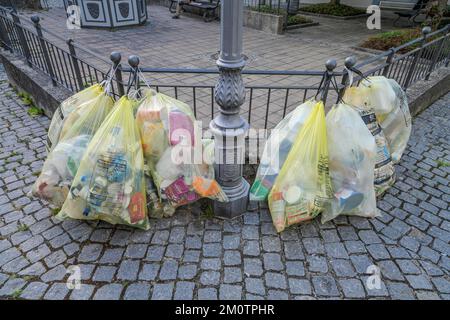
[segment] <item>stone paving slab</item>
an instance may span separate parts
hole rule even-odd
[[[267,210],[250,212],[232,221],[205,219],[197,205],[180,211],[171,219],[151,220],[151,230],[145,232],[102,222],[60,221],[53,217],[53,210],[44,201],[31,199],[26,195],[40,170],[46,155],[44,144],[49,119],[43,116],[32,117],[27,114],[27,108],[8,85],[4,71],[0,70],[0,299],[45,299],[317,299],[450,299],[450,209],[450,165],[450,93],[414,119],[412,137],[400,164],[396,166],[398,177],[396,183],[377,204],[383,215],[374,220],[342,216],[322,226],[318,221],[291,228],[280,234],[276,233]],[[68,269],[72,266],[79,266],[82,286],[72,291],[65,286],[70,276]],[[374,268],[379,268],[381,275],[380,287],[374,289],[369,285],[376,282],[372,275]]]
[[[48,11],[34,12],[22,12],[22,20],[25,25],[32,14],[38,14],[41,18],[41,24],[44,30],[49,30],[51,34],[44,31],[44,36],[67,50],[65,39],[72,38],[77,45],[77,55],[104,72],[110,68],[108,64],[82,51],[79,47],[89,49],[109,62],[108,58],[112,51],[120,51],[125,65],[129,55],[136,54],[141,56],[141,67],[168,68],[207,68],[216,69],[216,62],[220,38],[220,24],[217,20],[206,24],[199,16],[183,14],[180,19],[173,19],[167,8],[156,5],[148,5],[149,22],[143,26],[117,30],[113,32],[102,29],[91,29],[69,30],[66,26],[66,15],[63,9],[55,8]],[[390,18],[383,19],[382,30],[367,30],[365,18],[348,21],[315,17],[321,24],[316,27],[293,30],[283,35],[275,35],[244,27],[244,43],[243,52],[247,58],[245,69],[272,70],[304,70],[325,71],[325,62],[331,58],[336,59],[340,70],[346,57],[354,55],[360,60],[368,58],[370,54],[351,49],[370,35],[393,29]],[[250,124],[255,128],[264,128],[266,115],[268,115],[267,127],[273,128],[281,119],[285,102],[288,112],[297,106],[300,98],[311,97],[315,94],[315,90],[291,89],[289,93],[284,89],[271,89],[269,108],[267,102],[269,93],[267,89],[255,89],[252,95],[252,104],[250,113],[250,92],[247,90],[247,98],[242,108],[242,113],[245,118],[251,117]],[[151,85],[160,85],[159,90],[192,105],[194,97],[192,85],[214,86],[217,80],[217,74],[202,74],[145,73]],[[316,86],[320,81],[320,77],[307,75],[286,76],[246,75],[243,80],[247,86],[263,86],[281,87]],[[207,128],[214,111],[214,103],[211,87],[197,88],[195,92],[197,119],[203,121],[203,127]],[[173,85],[184,85],[189,87],[180,88],[175,92]],[[86,70],[87,77],[84,82],[90,82],[89,75]],[[330,92],[331,101],[334,93]]]
[[[118,29],[112,32],[104,29],[87,29],[69,30],[66,26],[66,14],[62,8],[53,8],[48,11],[31,12],[22,11],[24,23],[28,23],[30,16],[36,14],[41,18],[40,22],[43,28],[65,39],[70,38],[108,60],[111,51],[120,51],[125,59],[132,54],[141,55],[143,66],[167,68],[177,67],[184,68],[216,68],[214,55],[219,52],[220,30],[220,21],[205,23],[199,15],[183,14],[180,19],[172,19],[172,15],[166,7],[155,5],[148,5],[149,21],[143,26]],[[316,17],[322,23],[316,27],[289,31],[282,35],[276,35],[244,27],[244,53],[249,59],[246,67],[252,69],[283,70],[293,70],[324,69],[324,62],[331,57],[341,59],[356,52],[351,50],[349,44],[356,46],[367,36],[381,32],[378,30],[368,30],[366,26],[366,18],[348,21]],[[383,21],[382,32],[393,29],[390,18]],[[51,39],[57,41],[66,49],[65,44],[51,34],[44,34]],[[365,57],[365,53],[359,53],[359,57]]]

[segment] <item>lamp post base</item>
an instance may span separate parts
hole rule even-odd
[[[221,187],[223,192],[227,195],[228,201],[224,202],[214,201],[214,212],[216,216],[230,219],[239,216],[247,211],[248,202],[248,198],[250,187],[249,183],[243,178],[243,169],[245,150],[244,137],[249,125],[239,115],[229,116],[220,115],[210,122],[210,129],[215,137],[215,176]],[[224,126],[231,123],[235,128],[224,129]]]
[[[248,201],[248,195],[250,187],[249,183],[244,179],[242,177],[241,183],[236,186],[232,187],[228,187],[222,186],[222,189],[227,196],[229,200],[228,202],[224,202],[214,201],[214,212],[216,216],[228,219],[231,219],[241,215],[247,211]]]

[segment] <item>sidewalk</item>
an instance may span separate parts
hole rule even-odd
[[[412,136],[407,151],[397,169],[397,182],[378,203],[383,214],[381,218],[372,220],[342,217],[324,225],[314,222],[290,229],[280,235],[276,234],[268,212],[250,213],[232,221],[205,219],[198,210],[181,210],[172,219],[152,220],[151,230],[144,232],[120,226],[116,227],[100,222],[59,221],[54,218],[52,210],[39,200],[31,200],[26,195],[46,157],[44,143],[49,120],[44,116],[30,117],[17,96],[7,84],[5,74],[0,66],[0,298],[49,299],[292,299],[338,298],[450,299],[450,244],[450,195],[449,176],[450,148],[448,137],[450,130],[450,93],[414,119]],[[73,265],[80,266],[82,286],[80,290],[69,290],[66,285],[68,277],[67,268]],[[381,288],[372,290],[367,287],[368,269],[371,264],[381,268]]]
[[[173,19],[167,7],[149,5],[148,10],[149,16],[148,23],[143,26],[115,30],[91,29],[69,30],[66,25],[66,15],[63,9],[35,12],[21,12],[21,22],[34,30],[30,17],[35,14],[39,15],[45,37],[67,51],[66,39],[74,39],[76,46],[76,55],[97,68],[105,72],[110,69],[109,55],[113,50],[122,53],[122,62],[125,66],[129,55],[135,54],[140,56],[140,67],[189,69],[197,68],[217,70],[216,61],[219,49],[220,31],[220,24],[217,20],[206,24],[199,16],[183,14],[180,19]],[[335,58],[339,66],[335,69],[341,71],[345,58],[355,55],[360,62],[371,56],[367,53],[355,50],[351,47],[357,46],[370,35],[392,29],[391,19],[383,19],[382,30],[367,30],[365,18],[347,21],[318,17],[313,19],[321,22],[319,26],[288,31],[285,35],[275,35],[244,27],[244,45],[243,52],[246,58],[245,70],[287,70],[324,72],[326,60]],[[243,116],[248,120],[251,116],[250,125],[254,128],[273,128],[280,120],[285,107],[288,113],[299,104],[300,99],[312,97],[316,90],[304,89],[310,87],[317,87],[321,78],[307,73],[302,75],[244,75],[243,80],[246,86],[251,86],[256,88],[253,92],[247,91],[247,98],[241,108]],[[155,73],[144,73],[148,81],[162,92],[174,96],[189,104],[194,105],[194,95],[197,120],[201,121],[205,130],[214,115],[215,105],[212,90],[217,81],[218,74],[175,73]],[[89,83],[96,77],[82,68],[83,82]],[[89,49],[102,58],[95,57],[79,48]],[[128,74],[123,74],[126,82]],[[274,89],[268,90],[268,85]],[[364,68],[370,69],[373,65]]]

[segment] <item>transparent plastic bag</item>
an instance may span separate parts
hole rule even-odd
[[[55,147],[58,142],[60,138],[61,132],[69,116],[75,110],[84,104],[97,97],[104,93],[104,90],[101,84],[95,84],[75,94],[63,101],[59,107],[55,111],[50,124],[48,131],[46,145],[47,151],[49,152]],[[73,123],[77,120],[79,116],[77,115],[70,119],[69,120],[67,128],[70,128]]]
[[[314,218],[322,212],[325,206],[332,197],[331,181],[329,175],[327,138],[324,107],[323,102],[317,102],[303,126],[298,134],[283,166],[268,197],[269,206],[275,228],[279,233],[288,226],[310,220]]]
[[[395,102],[397,98],[395,92],[392,87],[389,81],[386,77],[380,76],[374,76],[362,80],[360,86],[368,88],[367,94],[373,108],[376,114],[387,114],[391,112],[395,106]]]
[[[377,119],[371,99],[370,89],[365,86],[347,88],[344,95],[343,101],[358,111],[362,119],[374,137],[377,147],[377,155],[374,173],[374,183],[376,195],[378,196],[384,193],[395,181],[395,169],[389,149],[387,140],[377,120]]]
[[[143,229],[149,229],[149,221],[147,215],[143,152],[139,133],[133,114],[133,101],[124,95],[115,105],[113,110],[105,120],[93,138],[86,151],[70,189],[69,194],[58,216],[62,219],[69,218],[91,220],[103,220],[113,224],[123,224]]]
[[[384,83],[383,88],[388,87],[388,96],[392,99],[386,100],[390,107],[384,107],[379,105],[375,98],[372,103],[378,121],[387,139],[393,162],[398,164],[406,147],[411,134],[412,126],[412,120],[409,108],[406,94],[399,84],[395,80],[382,77],[370,77],[366,80],[363,80],[361,85],[371,88],[371,92],[376,96],[383,94],[383,92],[377,92],[382,89],[376,84],[380,82]]]
[[[148,170],[144,170],[145,174],[146,194],[148,214],[150,218],[161,218],[165,216],[170,216],[174,213],[170,211],[168,215],[165,209],[165,204],[160,201],[157,188],[152,179],[151,174]]]
[[[63,136],[48,155],[40,174],[33,186],[31,190],[32,195],[46,200],[58,207],[62,206],[68,194],[71,183],[76,174],[82,157],[90,141],[100,126],[111,110],[114,103],[113,99],[103,91],[103,93],[79,106],[77,111],[79,114],[76,121],[72,123]]]
[[[338,104],[327,114],[326,118],[328,145],[330,176],[334,194],[334,198],[330,202],[330,206],[327,206],[321,216],[322,223],[329,221],[341,214],[368,217],[375,217],[379,215],[376,205],[376,199],[374,187],[374,173],[377,150],[375,139],[356,110],[344,104]]]
[[[254,182],[251,188],[249,197],[251,201],[265,201],[285,161],[299,131],[302,127],[316,103],[315,101],[309,100],[299,106],[291,112],[273,129],[271,134],[266,142]]]
[[[145,159],[161,200],[165,203],[164,210],[166,216],[173,214],[176,207],[193,202],[203,197],[225,201],[229,200],[214,178],[214,169],[212,163],[205,162],[205,154],[200,134],[195,128],[195,118],[189,106],[177,100],[160,93],[149,93],[139,106],[136,117],[141,136]]]

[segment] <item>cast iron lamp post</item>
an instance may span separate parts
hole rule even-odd
[[[219,79],[215,88],[215,100],[219,106],[219,114],[210,122],[210,128],[215,137],[215,171],[217,180],[228,197],[229,202],[222,203],[217,201],[213,202],[215,215],[227,218],[232,218],[241,214],[247,210],[249,186],[248,182],[243,178],[243,165],[245,158],[245,135],[249,127],[248,123],[239,115],[241,106],[245,100],[245,88],[240,70],[246,65],[242,53],[243,15],[243,0],[227,0],[221,2],[221,49],[217,63],[220,73]]]

